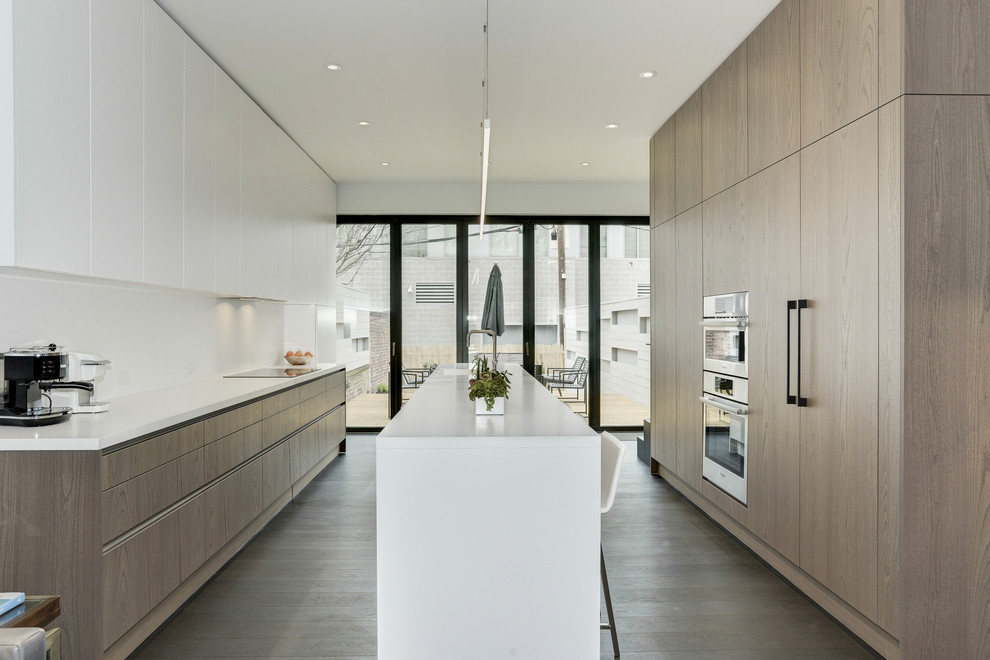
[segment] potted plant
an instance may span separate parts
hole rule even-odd
[[[469,399],[475,402],[476,414],[504,414],[504,403],[508,395],[510,384],[508,372],[489,369],[487,357],[478,356],[475,358],[474,377],[469,380]]]

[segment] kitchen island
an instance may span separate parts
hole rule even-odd
[[[510,365],[511,387],[504,415],[475,415],[475,404],[468,399],[469,365],[440,365],[377,438],[378,589],[378,648],[380,660],[432,658],[545,658],[591,659],[599,656],[600,438],[587,424],[517,365]]]

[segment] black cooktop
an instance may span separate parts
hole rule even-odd
[[[225,376],[225,378],[290,378],[315,372],[321,369],[318,367],[290,367],[286,368],[276,367],[270,368],[261,368]]]

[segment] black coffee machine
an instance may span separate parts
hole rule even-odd
[[[71,416],[71,408],[52,407],[49,391],[71,384],[62,382],[66,376],[68,364],[68,353],[53,344],[45,346],[12,349],[2,355],[2,380],[4,387],[4,397],[3,406],[0,410],[0,424],[23,426],[42,426],[65,421]]]

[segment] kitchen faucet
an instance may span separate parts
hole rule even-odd
[[[481,334],[487,334],[491,336],[493,340],[492,359],[492,371],[497,371],[497,336],[494,331],[486,329],[477,329],[473,330],[469,330],[466,337],[466,343],[469,350],[471,346],[471,336],[476,333]]]

